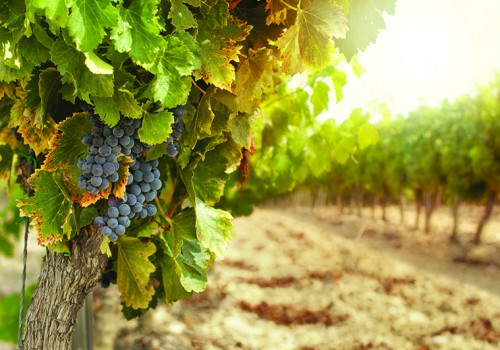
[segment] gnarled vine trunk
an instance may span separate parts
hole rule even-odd
[[[71,256],[67,257],[60,253],[47,252],[36,289],[26,315],[22,344],[20,344],[20,350],[62,350],[71,349],[71,342],[76,323],[77,314],[87,295],[92,290],[99,280],[106,265],[107,257],[100,252],[102,237],[93,227],[89,226],[82,229],[71,246]]]

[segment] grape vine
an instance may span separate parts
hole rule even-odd
[[[288,1],[289,7],[276,0],[236,2],[230,4],[225,0],[198,2],[136,0],[132,1],[8,1],[0,2],[0,142],[7,147],[1,149],[1,174],[9,178],[24,173],[11,171],[20,165],[12,150],[18,149],[26,154],[33,152],[41,164],[28,180],[34,194],[17,202],[21,215],[30,218],[39,244],[48,248],[51,258],[44,269],[60,272],[70,271],[72,276],[87,273],[69,288],[62,288],[56,283],[41,283],[28,312],[23,349],[35,348],[46,330],[67,326],[67,332],[49,331],[61,335],[46,348],[67,348],[79,302],[66,305],[60,301],[69,299],[81,300],[81,292],[88,293],[104,271],[103,253],[112,259],[125,312],[130,317],[138,316],[161,301],[170,303],[206,289],[208,271],[217,258],[222,258],[232,231],[231,214],[217,207],[231,173],[238,169],[243,150],[251,147],[251,129],[257,120],[252,115],[268,92],[277,88],[282,77],[306,71],[319,71],[342,58],[337,43],[347,35],[352,1],[343,1],[340,6],[332,0]],[[367,16],[380,17],[380,12],[393,12],[394,0],[357,5],[356,10]],[[48,319],[54,314],[70,315],[66,321]],[[47,305],[64,305],[69,310],[49,310]],[[381,23],[370,27],[371,34],[378,32]],[[78,258],[64,259],[58,253]],[[10,129],[18,130],[17,140]],[[41,276],[58,276],[51,272]]]

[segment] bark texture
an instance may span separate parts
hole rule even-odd
[[[26,315],[23,337],[23,343],[19,345],[21,350],[62,350],[71,349],[72,336],[76,325],[77,314],[87,295],[92,290],[99,280],[106,265],[107,257],[100,252],[100,244],[103,238],[93,227],[89,226],[81,230],[71,246],[72,256],[66,257],[61,253],[47,252],[36,289]]]

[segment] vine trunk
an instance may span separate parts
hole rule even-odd
[[[75,329],[78,310],[82,307],[85,297],[90,293],[101,277],[107,261],[107,257],[99,251],[102,237],[93,227],[89,226],[82,229],[71,246],[71,256],[67,257],[60,253],[47,252],[35,292],[25,318],[25,324],[22,342],[19,347],[22,350],[62,350],[71,349],[72,336]]]

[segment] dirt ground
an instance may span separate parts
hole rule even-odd
[[[462,245],[450,245],[447,240],[450,223],[446,209],[439,210],[434,220],[434,232],[430,235],[394,224],[399,221],[395,207],[389,213],[390,224],[371,218],[368,209],[362,218],[351,215],[339,216],[334,207],[310,209],[300,208],[283,210],[257,209],[252,216],[235,220],[235,237],[230,243],[224,260],[217,263],[211,272],[207,291],[190,300],[180,301],[171,308],[162,307],[139,322],[126,324],[119,334],[115,349],[200,349],[367,350],[371,349],[418,350],[477,350],[500,349],[500,233],[500,222],[497,217],[488,225],[484,244],[477,248],[467,243],[472,237],[474,221],[481,213],[473,207],[463,213]]]
[[[448,244],[448,235],[451,225],[447,208],[440,209],[434,217],[432,234],[428,234],[399,225],[398,211],[394,207],[389,210],[389,223],[370,218],[371,212],[367,209],[361,218],[355,215],[340,214],[333,206],[320,208],[258,209],[250,216],[236,219],[234,223],[235,236],[228,246],[225,260],[216,263],[210,273],[207,291],[187,300],[179,301],[172,307],[161,306],[141,319],[128,322],[119,314],[116,288],[96,289],[95,305],[98,310],[95,321],[95,349],[152,350],[210,350],[214,349],[297,350],[366,350],[374,349],[415,350],[479,350],[500,349],[500,215],[496,215],[486,228],[484,244],[477,247],[470,244],[475,223],[481,214],[480,209],[474,207],[462,209],[461,245]],[[414,222],[411,211],[407,222]]]

